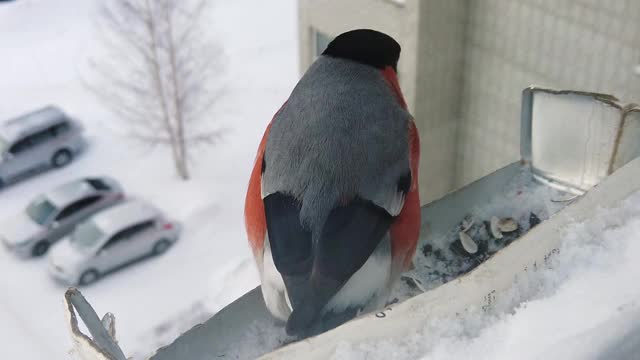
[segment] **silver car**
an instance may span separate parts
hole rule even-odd
[[[46,253],[52,243],[70,233],[77,224],[97,212],[122,201],[124,196],[121,186],[114,179],[103,177],[99,178],[95,177],[76,180],[57,187],[47,193],[37,196],[25,209],[14,216],[0,222],[0,238],[6,247],[23,257],[30,256],[40,256]]]
[[[104,275],[149,256],[162,254],[178,240],[181,230],[180,224],[175,221],[169,221],[162,212],[148,203],[138,200],[133,200],[118,205],[95,215],[77,226],[74,232],[53,248],[49,256],[49,270],[52,276],[68,284],[77,285],[87,285],[94,282]]]
[[[82,136],[82,127],[58,108],[53,106],[49,106],[28,114],[0,123],[0,187],[25,176],[47,168],[52,168],[62,167],[70,163],[73,159],[85,146],[85,142]]]

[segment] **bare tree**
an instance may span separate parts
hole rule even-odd
[[[223,92],[220,83],[223,53],[221,49],[203,29],[203,15],[207,13],[209,2],[205,0],[107,0],[101,4],[99,23],[102,37],[108,53],[90,62],[97,76],[96,80],[88,82],[89,86],[110,109],[127,123],[130,135],[146,144],[170,146],[177,174],[183,179],[189,179],[189,149],[199,145],[213,145],[221,134],[221,130],[212,128],[213,121],[207,115]]]

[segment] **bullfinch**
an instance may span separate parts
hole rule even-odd
[[[392,37],[374,30],[360,29],[344,33],[336,37],[305,73],[267,127],[259,146],[248,188],[245,205],[246,231],[261,277],[261,289],[266,306],[273,316],[285,323],[288,335],[303,337],[332,328],[363,312],[368,312],[384,306],[393,284],[412,263],[420,231],[420,205],[418,187],[419,139],[414,121],[408,110],[398,82],[397,68],[401,47]]]

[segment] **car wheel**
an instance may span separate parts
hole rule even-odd
[[[63,167],[69,164],[73,160],[73,156],[72,154],[69,150],[63,149],[65,150],[60,150],[55,153],[52,158],[51,162],[53,167],[58,168]]]
[[[48,250],[50,246],[49,242],[45,240],[42,240],[35,245],[32,250],[32,255],[35,257],[39,257],[44,255]]]
[[[80,284],[78,285],[86,286],[92,284],[97,281],[100,277],[100,275],[98,271],[93,269],[91,269],[82,273],[78,282]]]
[[[171,246],[171,242],[165,239],[162,239],[155,244],[153,248],[153,254],[156,255],[160,255],[167,251],[167,249]]]

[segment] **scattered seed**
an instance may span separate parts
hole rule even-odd
[[[491,219],[490,224],[490,228],[492,236],[496,239],[502,239],[503,236],[501,231],[499,225],[500,220],[495,216],[494,215]]]
[[[478,247],[471,237],[464,232],[460,232],[459,235],[460,240],[465,251],[466,251],[471,254],[475,254],[478,250]]]
[[[466,232],[465,233],[474,225],[474,220],[472,219],[468,219],[464,218],[462,222],[462,232]]]
[[[518,229],[518,223],[512,218],[503,218],[505,219],[500,219],[498,223],[498,227],[501,232],[504,233],[512,232]]]

